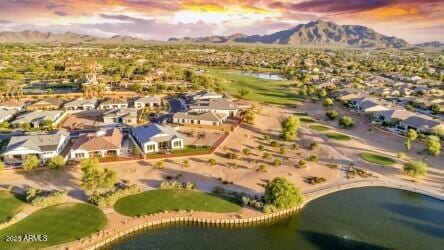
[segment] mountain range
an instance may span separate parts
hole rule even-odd
[[[148,41],[142,39],[136,38],[129,36],[122,36],[118,35],[107,38],[99,37],[88,35],[80,34],[69,32],[58,34],[48,32],[30,31],[26,30],[26,31],[15,32],[7,31],[0,32],[0,43],[67,43],[71,44],[80,43],[98,43],[96,44],[105,43],[144,43]]]
[[[444,43],[438,42],[432,42],[413,45],[402,39],[391,36],[384,35],[364,26],[356,25],[339,25],[332,22],[319,20],[304,24],[300,24],[292,28],[266,35],[247,35],[238,33],[228,36],[218,36],[171,38],[167,41],[179,43],[181,42],[190,43],[223,43],[274,44],[289,45],[293,46],[302,45],[323,45],[368,48],[398,48],[398,49],[419,47],[422,48],[444,48]],[[127,44],[140,44],[153,42],[134,37],[118,35],[106,38],[69,32],[58,34],[49,32],[29,31],[11,32],[13,31],[4,31],[0,33],[0,43],[50,43],[54,44],[61,43],[78,44],[76,43],[99,44],[116,44],[120,43]]]
[[[229,36],[213,36],[193,38],[188,37],[182,38],[170,38],[169,41],[180,42],[221,43],[248,43],[271,44],[298,45],[333,45],[348,46],[366,48],[406,48],[412,46],[404,40],[391,36],[384,35],[364,26],[354,25],[340,25],[330,22],[318,20],[304,24],[300,24],[292,28],[267,35],[252,35],[236,34]]]

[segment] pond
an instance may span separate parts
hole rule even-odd
[[[258,78],[260,79],[269,80],[277,81],[282,80],[286,80],[286,79],[277,74],[268,73],[264,73],[248,72],[243,71],[239,73],[242,75],[246,75]]]
[[[298,214],[271,224],[242,228],[224,228],[193,226],[172,226],[149,230],[124,239],[108,247],[110,249],[441,249],[444,245],[444,202],[433,198],[406,191],[384,188],[372,187],[346,190],[328,195],[311,202]]]

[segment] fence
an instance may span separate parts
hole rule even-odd
[[[180,217],[166,218],[148,222],[135,226],[117,234],[109,237],[101,241],[83,249],[92,250],[99,249],[116,241],[130,234],[136,233],[147,229],[162,225],[187,224],[205,225],[216,226],[247,226],[267,222],[289,215],[293,214],[298,211],[301,207],[292,208],[280,211],[255,217],[236,219],[212,219],[202,218],[184,217]]]

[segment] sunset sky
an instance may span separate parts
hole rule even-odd
[[[438,40],[444,42],[444,0],[226,0],[222,1],[210,0],[0,0],[0,31],[12,31],[31,30],[48,31],[60,33],[68,31],[99,36],[129,35],[146,39],[166,40],[170,37],[221,35],[228,35],[239,32],[246,34],[267,34],[313,20],[319,19],[332,21],[341,24],[355,24],[368,26],[383,34],[397,36],[413,43]]]

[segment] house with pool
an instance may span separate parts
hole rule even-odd
[[[134,140],[142,150],[143,153],[148,154],[146,153],[166,152],[174,150],[179,150],[184,148],[184,139],[181,134],[172,127],[155,123],[152,123],[147,125],[136,127],[131,129],[131,135]]]

